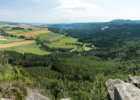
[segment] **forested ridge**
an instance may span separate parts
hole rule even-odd
[[[138,56],[139,48],[139,40],[140,36],[139,32],[140,26],[139,21],[130,21],[114,20],[116,21],[107,22],[109,23],[87,24],[91,27],[87,27],[90,29],[88,29],[85,27],[80,27],[80,25],[77,29],[69,28],[71,29],[66,28],[67,25],[60,26],[54,27],[56,26],[50,26],[50,30],[58,32],[60,32],[56,30],[62,30],[64,31],[60,34],[65,34],[73,36],[78,38],[79,40],[79,41],[93,44],[94,46],[95,44],[96,49],[93,53],[96,55],[98,54],[100,55],[105,54],[105,57],[102,56],[101,58],[106,58],[106,59],[110,57],[111,58],[115,59],[119,57],[120,58],[125,58],[125,56],[129,56],[129,58],[133,58],[132,59],[136,57],[140,57]],[[71,24],[69,26],[73,27],[71,25]],[[129,55],[126,54],[130,53],[129,54]],[[74,31],[75,30],[77,31]]]

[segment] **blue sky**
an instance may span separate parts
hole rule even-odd
[[[127,19],[140,20],[140,0],[0,0],[0,21],[6,21],[25,22],[30,22],[49,23],[64,23],[83,22],[97,22],[108,21],[114,19]]]

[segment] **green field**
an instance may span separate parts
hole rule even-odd
[[[47,54],[49,54],[49,52],[44,51],[40,49],[36,43],[31,44],[25,45],[20,46],[12,47],[0,49],[1,50],[15,51],[23,53],[30,53],[42,55]],[[14,37],[4,37],[8,40],[4,40],[0,41],[0,44],[6,44],[18,42],[23,42],[28,40],[21,39]]]
[[[34,44],[20,46],[8,48],[0,49],[1,50],[15,51],[23,53],[31,53],[40,55],[49,54],[49,52],[44,51],[40,49],[36,43],[32,43]]]
[[[46,41],[46,45],[51,48],[57,48],[55,49],[59,48],[68,49],[72,49],[77,50],[81,48],[76,45],[79,43],[77,39],[72,37],[69,37],[64,35],[51,32],[48,32],[50,33],[38,35],[36,38],[38,38],[40,40],[45,40]]]
[[[26,40],[16,38],[14,37],[6,37],[7,40],[3,40],[1,41],[0,39],[0,44],[6,44],[10,43],[19,42],[25,41]]]
[[[63,35],[59,36],[54,39],[51,39],[51,42],[49,43],[45,43],[51,48],[60,48],[73,49],[78,49],[77,43],[78,43],[77,39],[71,37],[67,37]]]
[[[50,41],[55,38],[61,35],[56,33],[50,32],[49,32],[45,34],[41,34],[35,37],[38,38],[41,40],[45,40]]]

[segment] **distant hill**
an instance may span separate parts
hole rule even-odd
[[[17,25],[21,23],[14,22],[4,21],[0,21],[0,24],[4,24]]]
[[[113,20],[108,23],[112,24],[139,24],[140,22],[140,20],[129,20],[117,19],[118,20]]]
[[[108,22],[93,22],[81,23],[77,23],[63,24],[43,24],[41,25],[45,27],[46,26],[50,27],[48,26],[59,27],[76,27],[74,28],[79,27],[80,27],[92,25],[106,25],[110,24],[108,25],[113,24],[136,24],[140,23],[140,20],[134,20],[126,19],[128,20],[120,19],[116,19]]]
[[[0,21],[0,24],[10,24],[14,25],[25,24],[37,25],[43,27],[57,27],[61,28],[59,27],[64,28],[74,28],[85,27],[89,27],[90,25],[101,26],[106,25],[117,24],[115,25],[120,24],[118,25],[123,24],[139,24],[140,22],[140,20],[132,20],[126,19],[128,20],[120,19],[116,19],[108,22],[93,22],[81,23],[77,23],[63,24],[45,24],[37,23],[33,23],[27,22],[29,23],[25,22],[19,22],[5,21]]]

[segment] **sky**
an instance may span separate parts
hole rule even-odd
[[[140,20],[140,0],[0,0],[0,21],[5,21],[20,22],[24,22],[43,23],[68,23],[87,22],[104,22],[116,19],[125,19]]]

